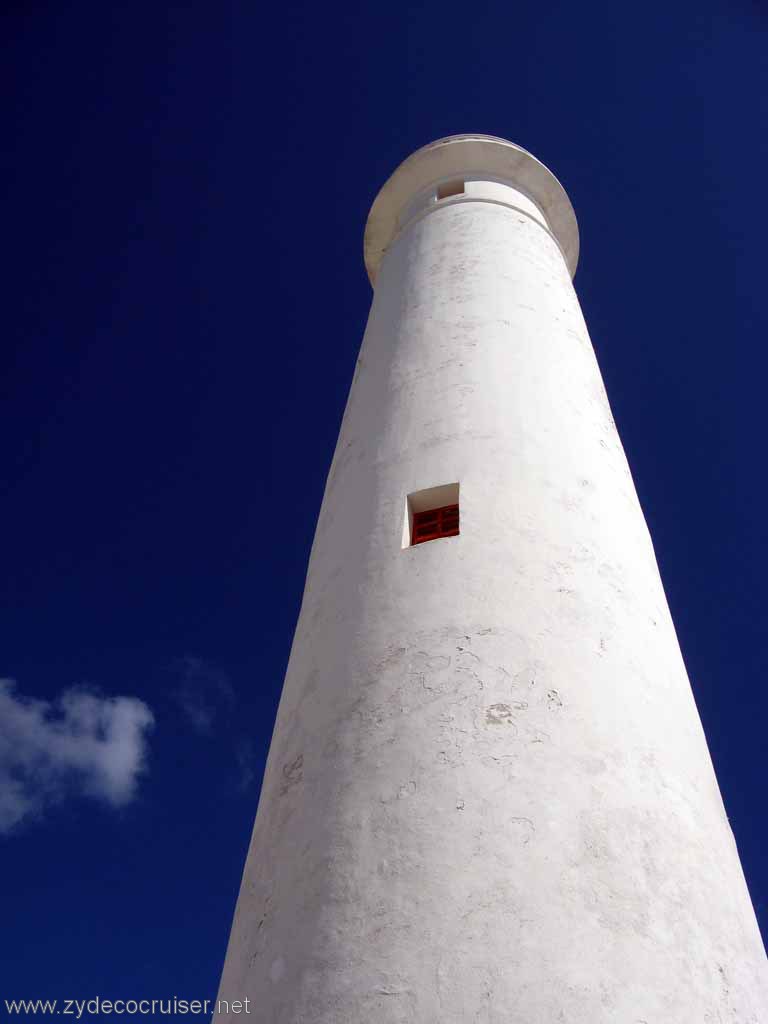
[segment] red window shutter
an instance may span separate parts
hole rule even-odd
[[[459,506],[456,504],[413,514],[412,545],[444,537],[455,536],[459,534]]]

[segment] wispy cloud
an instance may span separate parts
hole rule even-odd
[[[241,738],[235,744],[234,751],[240,775],[239,783],[239,787],[242,792],[249,789],[253,782],[255,777],[254,762],[255,758],[254,746],[252,740]]]
[[[192,730],[201,736],[211,736],[216,732],[225,735],[225,742],[234,756],[239,775],[238,786],[240,791],[248,791],[256,777],[255,765],[258,761],[252,741],[242,733],[242,723],[236,713],[238,702],[236,690],[226,672],[200,657],[188,654],[175,660],[170,667],[178,680],[178,684],[169,689],[170,696]]]
[[[28,698],[17,692],[13,680],[0,679],[0,833],[8,832],[26,820],[41,816],[47,808],[72,796],[83,795],[100,800],[116,807],[127,804],[134,798],[139,777],[146,769],[147,735],[154,722],[153,714],[145,703],[132,697],[107,697],[83,688],[68,688],[55,702]]]
[[[212,733],[216,718],[227,717],[235,704],[235,691],[226,673],[197,657],[187,655],[174,661],[173,669],[180,677],[180,683],[172,693],[173,698],[194,730],[202,734]]]

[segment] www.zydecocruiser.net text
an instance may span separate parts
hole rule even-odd
[[[123,1015],[127,1014],[179,1016],[218,1013],[233,1014],[251,1014],[253,1001],[247,997],[241,1000],[186,999],[175,997],[164,999],[105,999],[99,996],[87,999],[4,999],[5,1009],[9,1017],[34,1015],[71,1017],[77,1020],[90,1016]]]

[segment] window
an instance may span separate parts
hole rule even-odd
[[[438,186],[436,196],[437,200],[441,200],[450,197],[465,194],[465,183],[461,180],[455,181],[444,182]]]
[[[459,534],[459,505],[455,504],[432,510],[415,513],[413,518],[412,545],[418,544],[443,537],[455,536]]]
[[[428,541],[457,536],[460,532],[459,503],[459,483],[453,483],[429,488],[407,495],[403,525],[402,548],[415,546]]]

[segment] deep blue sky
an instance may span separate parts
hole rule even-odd
[[[413,149],[439,136],[472,130],[510,137],[542,158],[565,184],[579,217],[583,250],[576,284],[656,549],[667,593],[764,936],[768,932],[766,627],[768,572],[765,503],[766,266],[768,151],[768,7],[743,0],[499,4],[135,3],[9,4],[1,18],[3,309],[0,543],[2,550],[0,677],[16,679],[15,704],[44,731],[64,690],[83,685],[103,700],[120,695],[141,699],[154,713],[147,766],[133,798],[116,807],[39,760],[22,768],[33,809],[0,839],[0,996],[214,997],[301,592],[319,502],[371,297],[362,262],[362,232],[370,201],[389,173]],[[34,711],[24,698],[55,702]]]

